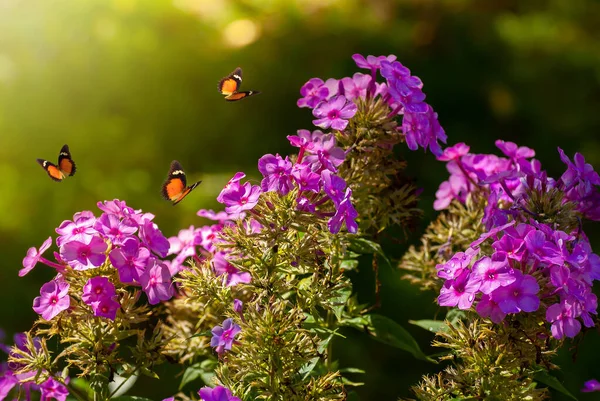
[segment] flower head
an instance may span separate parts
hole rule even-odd
[[[345,129],[348,124],[348,120],[356,114],[357,110],[357,106],[352,101],[348,101],[344,96],[338,95],[327,101],[322,102],[313,110],[313,114],[317,119],[312,122],[319,127],[325,129],[330,128],[342,131]]]
[[[213,336],[211,340],[211,346],[214,347],[219,354],[223,353],[226,350],[231,350],[233,344],[236,336],[241,330],[240,326],[239,326],[233,322],[233,319],[229,318],[223,321],[222,326],[217,326],[212,329]]]
[[[60,249],[60,255],[65,261],[70,263],[75,270],[84,270],[95,267],[101,266],[106,261],[106,255],[105,253],[108,247],[107,243],[102,238],[97,235],[93,235],[87,243],[74,240],[64,243],[63,244]]]
[[[70,298],[68,294],[69,284],[62,279],[54,279],[44,284],[40,290],[40,295],[34,299],[33,306],[33,310],[42,316],[42,318],[49,321],[61,312],[69,308],[70,304]]]
[[[242,401],[237,397],[233,396],[230,390],[221,386],[217,386],[213,388],[209,387],[204,387],[199,390],[198,393],[202,401]]]
[[[52,237],[50,237],[40,246],[39,251],[34,247],[29,248],[27,252],[27,256],[23,260],[23,268],[18,272],[19,277],[23,277],[25,275],[34,268],[36,264],[40,261],[43,254],[52,244]]]

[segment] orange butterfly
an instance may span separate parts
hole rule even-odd
[[[242,82],[242,69],[238,67],[231,74],[224,78],[220,80],[218,85],[218,89],[221,94],[225,96],[225,100],[230,101],[236,101],[254,95],[262,93],[258,91],[248,91],[238,92]]]
[[[37,159],[37,161],[46,171],[52,180],[60,182],[66,177],[75,175],[76,170],[76,166],[71,156],[68,145],[64,145],[61,149],[59,154],[58,161],[57,165],[43,159]]]
[[[164,199],[172,201],[174,206],[175,205],[185,198],[193,189],[201,183],[201,181],[196,182],[190,186],[186,186],[186,176],[181,165],[178,161],[174,160],[170,166],[168,177],[162,187],[162,195]]]

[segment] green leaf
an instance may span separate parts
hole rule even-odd
[[[433,363],[437,363],[435,360],[427,356],[423,353],[415,339],[411,336],[409,332],[401,326],[389,318],[379,315],[368,315],[370,323],[366,328],[375,340],[404,350],[410,352],[415,358]]]
[[[364,384],[364,382],[354,382],[344,377],[342,377],[342,383],[347,386],[351,386],[356,387],[365,385]]]
[[[333,305],[332,308],[336,317],[338,321],[342,319],[343,314],[346,304],[348,300],[352,294],[352,289],[349,287],[345,287],[336,291],[336,295],[330,299],[331,304]]]
[[[442,331],[447,331],[448,327],[444,321],[433,320],[429,320],[425,319],[426,320],[409,320],[409,323],[425,329],[431,332],[436,333]]]
[[[207,359],[201,362],[196,363],[188,367],[183,374],[181,382],[179,386],[179,391],[187,384],[195,381],[201,378],[204,383],[209,384],[211,380],[214,375],[214,369],[216,365],[216,361],[211,359]]]
[[[194,334],[193,335],[189,337],[189,339],[197,337],[203,337],[201,336],[207,337],[211,337],[212,335],[211,330],[207,330],[202,332]]]
[[[534,380],[540,383],[544,384],[549,387],[576,401],[577,401],[577,398],[571,394],[557,378],[545,370],[538,370],[534,375]]]
[[[148,398],[133,396],[118,396],[120,397],[112,398],[110,399],[113,401],[154,401]]]
[[[338,370],[342,373],[344,373],[363,374],[367,372],[363,370],[358,368],[348,367],[346,368],[343,368]]]
[[[362,254],[375,254],[381,256],[384,261],[391,267],[392,265],[390,261],[384,253],[381,247],[378,243],[365,239],[367,238],[352,237],[349,239],[350,245],[350,249]]]
[[[359,264],[358,260],[350,259],[346,259],[348,260],[343,260],[340,264],[340,269],[347,271],[356,270]]]

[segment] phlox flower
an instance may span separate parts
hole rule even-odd
[[[246,184],[240,185],[237,183],[229,188],[226,192],[222,192],[222,203],[226,206],[225,211],[228,213],[239,213],[246,210],[250,210],[254,208],[258,202],[260,195],[262,192],[260,187],[251,185],[250,181],[245,183]]]
[[[587,381],[584,383],[584,387],[581,390],[581,392],[600,392],[600,383],[597,379],[592,379]]]
[[[220,354],[227,350],[231,350],[233,344],[235,340],[236,335],[241,332],[241,328],[233,322],[233,319],[229,318],[223,321],[222,326],[215,326],[212,330],[213,337],[211,339],[211,346],[215,349],[218,354]]]
[[[540,307],[540,300],[537,295],[540,289],[539,285],[534,277],[529,275],[524,275],[518,270],[514,270],[515,281],[509,285],[500,287],[492,292],[491,296],[504,313],[534,312]]]
[[[76,270],[84,270],[95,267],[101,266],[106,261],[106,251],[109,245],[100,237],[95,235],[86,243],[73,240],[62,244],[60,251],[60,255],[65,261],[70,263],[71,267]]]
[[[227,260],[226,255],[222,252],[216,252],[211,260],[211,265],[216,276],[225,275],[225,286],[234,286],[240,283],[251,283],[251,277],[250,273],[246,272],[241,272]]]
[[[300,89],[300,93],[302,97],[297,102],[297,106],[301,108],[306,107],[310,108],[314,108],[319,102],[326,99],[329,95],[329,88],[325,84],[323,80],[319,78],[312,78],[304,84]]]
[[[49,321],[63,311],[69,308],[70,304],[70,298],[68,292],[70,286],[67,282],[60,278],[45,283],[40,290],[40,296],[36,297],[33,302],[33,310],[42,316],[42,318]]]
[[[337,207],[335,214],[328,222],[328,227],[331,233],[335,234],[339,232],[343,224],[345,224],[348,232],[353,234],[358,231],[358,225],[355,220],[358,216],[358,213],[352,204],[351,198],[352,196],[352,190],[347,187],[344,197]]]
[[[198,393],[202,401],[241,401],[240,398],[233,396],[230,390],[221,386],[217,386],[213,388],[209,387],[204,387],[199,390]]]
[[[140,238],[145,246],[146,246],[153,252],[161,257],[167,256],[170,246],[170,244],[166,237],[161,232],[156,224],[149,220],[146,220],[140,227]]]
[[[23,260],[23,268],[18,272],[19,277],[23,277],[34,268],[37,263],[42,260],[42,256],[45,251],[51,246],[52,242],[52,237],[50,237],[40,246],[39,251],[34,247],[29,248],[27,252],[27,256]]]
[[[471,307],[475,299],[475,295],[479,289],[481,284],[481,278],[476,275],[471,275],[469,270],[465,270],[461,275],[454,280],[447,280],[442,288],[438,297],[438,304],[441,306],[458,306],[459,309],[465,310]]]
[[[356,114],[357,110],[357,106],[352,101],[348,101],[344,96],[338,95],[327,101],[321,101],[313,111],[313,115],[318,119],[312,121],[315,125],[323,129],[331,128],[337,130],[343,131],[348,124],[348,120]]]
[[[61,247],[65,243],[71,241],[80,241],[78,242],[88,243],[97,232],[93,227],[95,223],[96,219],[91,211],[83,211],[75,214],[73,217],[73,221],[65,220],[55,231],[59,236],[56,241],[58,247]]]
[[[557,339],[561,339],[565,337],[573,338],[581,331],[581,324],[576,318],[578,315],[578,311],[575,305],[563,299],[559,304],[554,304],[548,307],[546,311],[546,320],[551,323],[551,332],[553,337]]]
[[[65,401],[69,393],[65,385],[64,385],[51,377],[39,386],[41,394],[40,401],[47,401],[51,399],[54,399],[58,401]],[[68,378],[67,377],[66,382],[68,383]]]
[[[263,192],[275,191],[282,195],[286,195],[293,187],[293,182],[291,174],[292,170],[292,164],[287,157],[284,159],[278,155],[266,154],[259,159],[258,164],[258,169],[262,174],[264,178],[261,182],[261,188]]]
[[[139,241],[134,237],[127,239],[121,247],[115,248],[109,253],[109,259],[112,265],[118,270],[119,278],[122,283],[131,283],[139,281],[139,275],[145,271],[151,253],[146,247],[142,246]]]
[[[143,290],[146,294],[148,298],[148,302],[152,305],[158,304],[159,302],[169,300],[173,295],[173,290],[171,280],[171,274],[169,268],[163,263],[158,261],[152,257],[145,272],[140,275],[139,280]]]

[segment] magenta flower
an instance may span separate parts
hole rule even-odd
[[[328,227],[331,233],[337,233],[341,230],[341,225],[345,223],[348,232],[353,234],[358,231],[358,225],[355,220],[358,216],[358,213],[351,202],[352,191],[350,188],[346,188],[345,196],[338,206],[334,216],[328,221]]]
[[[346,183],[344,179],[334,174],[328,170],[323,170],[321,174],[321,178],[323,186],[323,190],[334,203],[337,208],[343,199],[346,189]]]
[[[436,265],[437,273],[438,277],[445,278],[443,279],[453,280],[457,278],[467,269],[471,262],[473,258],[478,252],[472,248],[468,248],[466,252],[458,252],[452,256],[452,258],[445,263]]]
[[[307,198],[303,196],[301,196],[297,198],[296,203],[296,208],[297,210],[306,212],[313,213],[316,211],[316,205]]]
[[[113,249],[109,254],[109,259],[112,265],[118,270],[119,278],[122,283],[131,283],[139,281],[139,275],[145,271],[150,255],[150,251],[146,248],[140,245],[139,241],[133,237],[128,239],[127,239],[121,247]]]
[[[514,270],[516,280],[510,285],[498,288],[490,294],[491,296],[504,313],[517,313],[521,311],[528,312],[536,311],[540,305],[540,300],[536,295],[539,291],[539,286],[535,278],[529,275],[524,275],[518,270]]]
[[[60,249],[61,258],[70,263],[72,268],[76,270],[85,270],[94,267],[102,266],[106,259],[106,251],[108,246],[104,240],[97,236],[92,236],[88,243],[84,243],[79,241],[71,241],[63,244]]]
[[[137,224],[131,219],[125,219],[121,221],[116,215],[108,214],[102,214],[101,217],[96,220],[94,225],[94,229],[101,233],[112,242],[113,245],[121,245],[126,239],[131,237],[138,229]]]
[[[223,194],[222,203],[226,206],[225,211],[228,213],[239,213],[245,210],[251,210],[258,202],[261,192],[261,188],[258,186],[253,186],[249,181],[244,184],[233,187]]]
[[[587,381],[584,383],[584,387],[581,390],[581,392],[600,392],[600,383],[597,379],[592,379]]]
[[[491,258],[485,257],[476,262],[473,266],[474,275],[475,274],[481,277],[481,284],[480,291],[484,294],[489,294],[498,288],[509,285],[516,281],[516,278],[508,264],[506,254],[502,253],[495,253]]]
[[[216,276],[226,275],[225,284],[227,286],[234,286],[240,283],[251,283],[251,277],[250,273],[246,272],[241,272],[226,259],[226,255],[222,252],[216,252],[211,260],[211,264]]]
[[[61,312],[69,308],[70,304],[70,298],[68,294],[69,284],[65,281],[61,279],[54,279],[44,284],[40,290],[40,295],[34,299],[33,306],[33,310],[42,316],[42,318],[49,321]]]
[[[506,315],[494,300],[488,295],[483,294],[481,299],[476,306],[476,310],[479,315],[483,317],[490,318],[494,323],[498,324],[504,319]]]
[[[239,184],[240,180],[244,178],[246,176],[245,173],[241,172],[237,172],[228,182],[221,191],[219,195],[218,195],[216,199],[219,203],[223,203],[223,198],[225,195],[227,193],[238,188],[239,188]]]
[[[47,401],[51,399],[54,399],[58,401],[65,401],[69,393],[65,385],[62,384],[53,378],[51,377],[39,386],[41,394],[40,401]],[[67,380],[68,383],[68,377]]]
[[[230,390],[224,387],[220,386],[213,387],[215,388],[205,387],[201,388],[198,392],[199,395],[202,401],[241,401],[240,398],[233,396]]]
[[[71,241],[75,241],[87,243],[91,240],[92,236],[97,233],[93,226],[96,219],[91,211],[84,211],[77,213],[73,216],[73,221],[64,221],[55,231],[59,236],[56,241],[59,248],[65,243]]]
[[[419,146],[425,149],[429,148],[432,153],[437,156],[442,155],[442,149],[438,142],[446,143],[447,136],[439,123],[437,113],[434,112],[432,107],[425,103],[419,103],[425,105],[425,110],[418,112],[409,111],[404,114],[402,124],[402,130],[405,136],[407,145],[411,150],[416,150]]]
[[[127,202],[116,199],[111,201],[97,202],[97,207],[105,213],[117,216],[119,218],[124,218],[135,213],[134,209],[126,205]]]
[[[551,332],[553,337],[557,339],[561,339],[565,337],[573,338],[580,332],[581,328],[580,321],[576,320],[577,312],[575,305],[564,300],[557,304],[550,305],[546,311],[546,320],[551,323]]]
[[[194,226],[190,226],[189,229],[181,229],[176,237],[170,237],[169,239],[170,246],[168,254],[177,254],[176,258],[171,261],[171,270],[179,272],[182,268],[183,264],[187,258],[196,255],[196,244],[200,242],[201,233],[201,229],[195,229]]]
[[[233,344],[236,336],[241,330],[240,326],[234,323],[232,319],[228,318],[223,322],[222,326],[215,326],[212,330],[213,337],[211,339],[211,346],[215,348],[216,352],[219,354],[223,353],[226,350],[231,350]]]
[[[140,275],[139,280],[143,290],[146,294],[148,298],[148,302],[152,305],[168,300],[173,296],[173,290],[171,280],[171,275],[168,267],[162,263],[151,257],[151,260],[146,271]]]
[[[234,217],[233,217],[225,212],[224,211],[216,212],[212,210],[208,209],[200,209],[197,213],[198,216],[206,218],[210,220],[221,222],[221,223],[230,220],[234,220]]]
[[[310,191],[318,193],[320,189],[320,175],[313,172],[310,167],[302,164],[296,164],[293,168],[291,175],[298,185],[300,191]]]
[[[139,236],[143,243],[153,252],[161,257],[167,256],[170,246],[170,244],[166,237],[161,232],[156,224],[148,220],[146,220],[140,228]]]
[[[475,295],[479,289],[481,284],[481,280],[479,276],[471,275],[469,270],[465,270],[456,280],[447,280],[441,290],[438,299],[438,304],[441,306],[448,306],[453,307],[458,305],[458,308],[464,310],[469,309],[475,300]]]
[[[513,161],[517,161],[520,159],[526,159],[531,158],[535,156],[535,152],[533,149],[526,147],[520,147],[516,144],[510,141],[496,140],[495,145],[508,157]]]
[[[440,161],[448,161],[457,160],[469,153],[470,147],[464,143],[461,142],[454,145],[445,149],[441,155],[436,158]]]
[[[366,98],[369,85],[371,84],[373,78],[369,75],[359,73],[355,73],[352,78],[346,77],[341,80],[344,90],[344,96],[349,100],[353,100],[359,98]]]
[[[96,316],[104,317],[114,321],[115,320],[117,311],[121,306],[119,302],[112,298],[101,298],[100,300],[92,305],[95,317]]]
[[[42,254],[51,246],[52,242],[52,237],[50,237],[40,246],[39,251],[34,247],[29,248],[27,252],[27,256],[23,260],[23,268],[18,272],[19,277],[23,277],[34,268],[37,263],[42,259]]]
[[[318,130],[313,132],[313,139],[312,148],[309,152],[313,153],[306,156],[303,163],[311,166],[311,168],[315,173],[319,173],[325,169],[335,172],[337,171],[337,167],[345,161],[346,154],[342,148],[336,146],[336,140],[334,134],[323,134]]]
[[[348,124],[347,120],[353,117],[357,111],[357,106],[352,101],[348,101],[344,96],[338,95],[327,101],[323,101],[313,110],[313,114],[317,119],[312,122],[319,127],[325,129],[330,128],[341,131],[345,129]]]
[[[381,56],[376,56],[368,55],[366,58],[360,54],[354,54],[352,57],[358,67],[363,69],[376,70],[381,68],[381,62],[386,61],[390,63],[395,61],[397,57],[395,55]]]
[[[116,292],[115,287],[110,281],[107,277],[100,276],[96,276],[89,279],[83,288],[83,293],[81,299],[88,305],[93,305],[97,303],[106,298],[110,299],[116,296]]]
[[[328,87],[324,85],[324,81],[319,78],[312,78],[304,84],[300,89],[300,93],[302,97],[297,102],[297,106],[301,108],[306,107],[310,108],[314,108],[320,101],[327,99],[329,95],[329,91]]]
[[[262,173],[264,178],[261,182],[261,188],[263,192],[275,191],[282,195],[286,195],[293,187],[293,181],[291,176],[292,164],[287,157],[284,159],[278,155],[266,154],[259,159],[258,164],[258,170]]]

